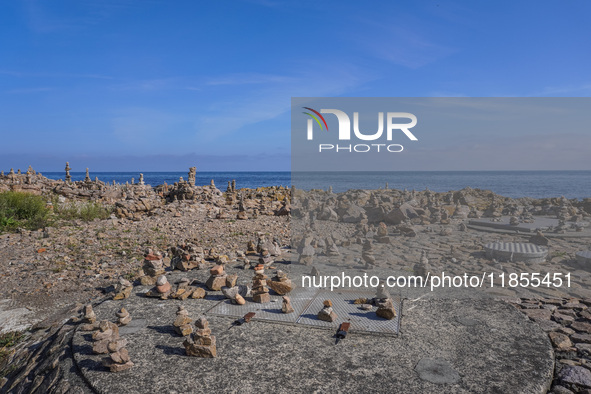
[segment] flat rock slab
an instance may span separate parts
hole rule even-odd
[[[7,333],[13,331],[21,331],[30,328],[35,323],[39,321],[35,316],[35,314],[26,308],[12,308],[13,301],[8,299],[6,300],[0,300],[0,333]]]
[[[125,335],[130,356],[136,366],[122,373],[111,373],[100,364],[102,355],[92,355],[90,334],[78,330],[73,339],[74,358],[81,372],[96,392],[144,393],[149,392],[190,393],[213,392],[324,392],[485,393],[495,392],[528,393],[545,393],[551,381],[554,363],[552,348],[547,336],[537,325],[507,303],[488,299],[469,300],[439,299],[405,301],[405,311],[401,321],[401,331],[397,337],[351,333],[336,346],[333,332],[296,324],[290,325],[257,320],[228,330],[234,318],[208,315],[212,333],[217,339],[217,358],[210,359],[187,357],[182,343],[184,338],[175,333],[171,326],[178,305],[184,305],[193,320],[219,303],[219,299],[157,300],[135,295],[126,300],[105,302],[95,307],[97,318],[114,320],[114,313],[123,305],[136,320],[146,319],[146,328]]]
[[[485,252],[488,258],[503,261],[507,261],[533,263],[539,263],[545,261],[546,257],[548,254],[548,248],[543,246],[527,243],[498,242],[495,242],[484,245]]]

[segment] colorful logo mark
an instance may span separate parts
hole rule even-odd
[[[312,112],[318,116],[318,117],[308,112],[303,112],[303,113],[312,117],[319,125],[322,131],[323,127],[318,118],[319,116],[320,118],[326,127],[326,128],[328,132],[328,127],[326,122],[323,116],[317,111],[311,108],[307,107],[302,107]]]

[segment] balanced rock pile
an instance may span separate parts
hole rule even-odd
[[[263,248],[261,251],[259,259],[259,264],[261,264],[267,267],[271,265],[274,261],[271,255],[271,254],[267,248]]]
[[[396,316],[396,311],[394,306],[393,301],[389,293],[385,287],[383,283],[382,285],[378,287],[377,293],[374,299],[374,303],[378,308],[376,312],[377,316],[381,317],[388,320],[393,320]]]
[[[252,293],[253,301],[259,303],[266,303],[270,302],[269,289],[267,286],[267,277],[264,273],[264,266],[260,264],[255,267],[255,276],[253,277],[252,288]]]
[[[225,273],[223,265],[217,265],[210,269],[210,276],[206,283],[206,285],[210,290],[215,291],[220,291],[223,286],[227,286],[226,281],[228,275]],[[227,287],[233,287],[233,283],[231,285]]]
[[[130,323],[132,319],[131,316],[127,310],[123,307],[116,314],[116,316],[118,320],[117,325],[122,326],[126,325]]]
[[[133,289],[133,286],[131,282],[123,278],[120,278],[118,284],[115,288],[115,294],[113,298],[113,300],[120,300],[128,298],[130,296]]]
[[[373,252],[373,248],[372,243],[370,240],[366,240],[363,245],[362,252],[362,259],[366,264],[366,268],[370,268],[374,266],[375,266],[376,259],[375,258]]]
[[[286,314],[293,313],[294,311],[294,309],[292,305],[291,306],[291,301],[289,297],[287,296],[283,296],[283,300],[282,309],[281,307],[282,312]]]
[[[129,369],[134,365],[130,360],[128,352],[125,346],[127,345],[127,341],[119,337],[119,329],[116,324],[105,320],[99,323],[98,330],[92,336],[94,341],[93,352],[97,354],[109,354],[109,357],[102,359],[103,365],[109,368],[111,372],[120,372]]]
[[[288,278],[287,274],[280,270],[277,270],[275,275],[271,280],[267,282],[268,287],[269,287],[279,295],[284,295],[289,293],[295,288],[295,284]]]
[[[157,278],[156,282],[156,286],[147,292],[146,295],[148,297],[154,297],[164,299],[168,299],[172,291],[172,287],[165,275],[162,275]]]
[[[337,320],[337,315],[333,310],[333,305],[331,301],[332,300],[325,300],[323,303],[323,308],[319,311],[318,316],[317,314],[318,319],[329,322],[333,322]]]
[[[93,310],[92,305],[89,304],[85,306],[84,311],[84,317],[82,318],[82,322],[86,324],[81,325],[80,328],[81,331],[92,331],[98,328],[98,323],[96,320],[96,315],[94,311]]]
[[[186,350],[186,354],[190,356],[208,358],[212,358],[217,356],[216,344],[216,340],[215,336],[212,336],[208,321],[204,317],[200,317],[195,322],[196,331],[183,341],[183,344]]]
[[[163,275],[165,271],[163,264],[162,255],[159,253],[154,253],[151,248],[146,251],[143,267],[144,276],[141,277],[141,284],[145,286],[154,285],[158,276]]]
[[[174,329],[178,334],[182,336],[186,336],[192,333],[193,331],[191,324],[191,318],[190,318],[187,310],[183,306],[179,306],[175,316],[177,316],[173,324]]]

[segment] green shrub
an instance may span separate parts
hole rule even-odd
[[[34,230],[41,228],[47,225],[49,218],[50,210],[47,206],[47,203],[43,197],[28,193],[7,191],[0,194],[0,232],[13,231],[18,227],[22,227],[27,229]]]
[[[54,198],[53,207],[57,219],[66,220],[75,220],[79,219],[85,221],[91,221],[95,219],[106,219],[110,216],[111,212],[110,208],[105,207],[98,203],[94,202],[76,202],[60,203]]]

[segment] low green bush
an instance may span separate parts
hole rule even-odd
[[[18,227],[34,230],[44,227],[48,224],[50,217],[50,210],[47,206],[46,200],[41,196],[35,195],[28,193],[8,191],[0,193],[0,233],[8,231],[13,231]]]

